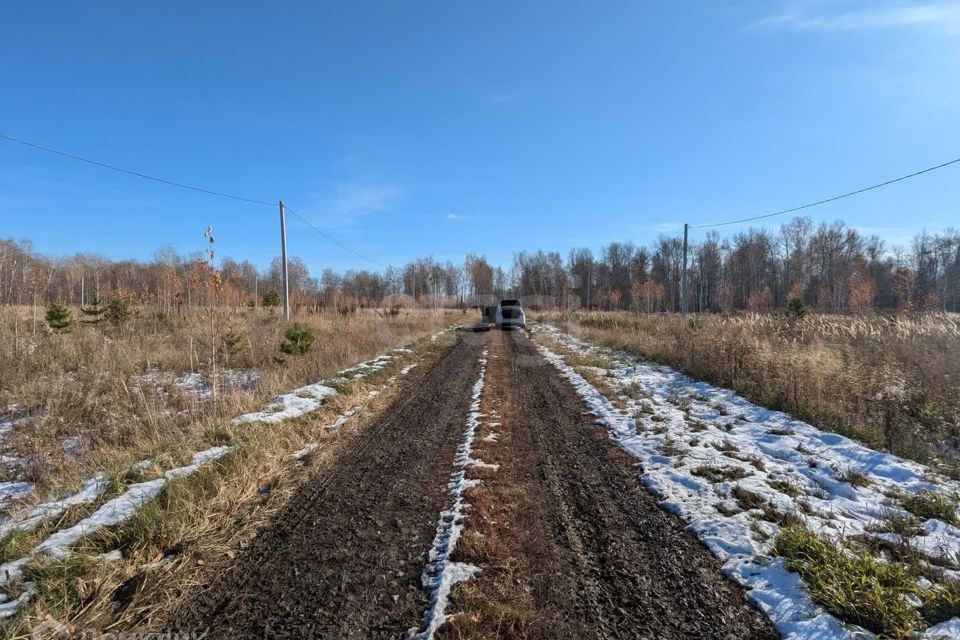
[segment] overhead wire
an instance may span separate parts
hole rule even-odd
[[[159,183],[209,195],[260,205],[275,206],[273,202],[246,197],[187,184],[127,169],[22,139],[0,132],[0,138],[18,144],[81,162]],[[690,225],[688,229],[701,229],[740,224],[801,211],[878,189],[928,173],[959,163],[960,157],[952,160],[866,187],[806,204],[761,215],[715,223],[696,225]],[[359,258],[382,267],[387,266],[354,250],[347,245],[328,234],[295,211],[287,207],[290,213],[327,240]]]
[[[274,203],[198,187],[123,168],[49,147],[14,137],[4,133],[0,132],[0,138],[22,145],[71,159],[111,170],[164,184],[215,196],[256,204],[274,206]]]
[[[0,138],[18,144],[84,163],[163,184],[205,194],[253,204],[275,207],[277,203],[214,190],[187,184],[132,170],[78,155],[26,140],[0,132]],[[385,267],[387,266],[354,250],[347,245],[325,232],[295,211],[286,206],[286,211],[290,213],[327,240],[355,256],[378,266]]]
[[[336,239],[325,232],[295,211],[285,205],[286,211],[295,217],[329,241],[337,245],[351,254],[366,261],[384,268],[389,267],[387,265],[368,257],[358,252],[347,245]]]
[[[757,216],[723,222],[699,225],[690,225],[689,229],[700,229],[739,224],[795,212],[811,208],[860,194],[874,190],[949,166],[960,162],[960,157],[947,162],[873,185],[863,188],[803,205]]]

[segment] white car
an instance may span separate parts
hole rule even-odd
[[[525,328],[525,315],[519,301],[517,300],[507,299],[500,302],[496,309],[495,316],[495,324],[497,328],[504,329],[510,329],[514,327]]]

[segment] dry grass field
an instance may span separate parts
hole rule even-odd
[[[460,312],[402,311],[395,315],[371,308],[343,315],[334,311],[297,318],[298,323],[310,329],[317,337],[308,355],[287,355],[280,350],[287,324],[273,312],[249,309],[199,309],[181,317],[169,318],[144,310],[118,326],[105,321],[94,326],[75,321],[69,331],[57,334],[47,330],[42,315],[34,332],[30,308],[4,308],[0,310],[0,419],[14,420],[18,427],[11,430],[3,443],[8,456],[20,459],[4,471],[52,489],[76,482],[94,470],[121,468],[158,451],[184,449],[207,438],[212,424],[256,407],[277,393],[315,381],[331,373],[415,339],[460,316]]]
[[[960,463],[960,315],[934,314],[907,316],[811,314],[798,319],[779,314],[699,315],[686,318],[667,314],[637,315],[624,312],[578,312],[542,314],[538,317],[586,340],[625,350],[719,386],[731,388],[756,403],[784,411],[826,429],[854,437],[872,446],[956,472]]]
[[[74,494],[87,481],[101,473],[108,483],[100,496],[46,517],[35,528],[4,534],[0,542],[0,565],[24,557],[42,541],[88,517],[100,505],[189,462],[194,453],[220,444],[231,447],[227,456],[174,483],[121,526],[99,531],[75,545],[71,554],[59,560],[35,559],[4,590],[11,600],[28,589],[34,593],[18,616],[0,622],[0,635],[28,638],[38,623],[49,618],[80,628],[150,627],[212,565],[229,560],[237,545],[270,520],[304,479],[303,471],[336,457],[358,429],[352,423],[338,432],[325,428],[341,414],[359,410],[356,421],[361,424],[391,398],[393,388],[382,385],[412,363],[427,358],[444,342],[428,338],[463,318],[460,311],[375,310],[307,315],[296,320],[317,337],[308,352],[295,356],[280,350],[288,325],[272,313],[259,310],[201,310],[177,319],[162,319],[144,310],[120,324],[75,325],[61,334],[33,327],[30,309],[0,309],[0,442],[2,461],[0,487],[32,485],[25,495],[8,496],[0,513],[0,522],[21,522],[37,504]],[[263,407],[274,395],[323,379],[356,363],[410,344],[416,352],[396,352],[387,365],[360,379],[332,383],[340,393],[311,415],[274,424],[234,424],[231,417]],[[319,448],[308,456],[290,457],[307,444]]]

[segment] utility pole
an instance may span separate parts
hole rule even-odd
[[[588,267],[587,274],[587,311],[591,311],[591,292],[592,270],[592,266]]]
[[[281,249],[283,289],[282,298],[284,313],[284,317],[286,321],[290,320],[289,288],[288,277],[287,245],[286,240],[285,211],[285,205],[281,199],[279,203],[281,235]]]
[[[688,254],[688,236],[689,224],[685,222],[684,227],[683,250],[683,264],[681,276],[681,284],[680,299],[681,313],[685,315],[688,311],[687,306],[687,276]]]

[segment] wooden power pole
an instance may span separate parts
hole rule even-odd
[[[285,213],[285,205],[281,199],[279,205],[280,216],[281,240],[282,280],[283,278],[282,289],[282,300],[285,320],[290,321],[289,285],[288,280],[288,265],[286,236]]]
[[[688,254],[688,236],[689,224],[685,222],[684,226],[683,249],[683,263],[681,277],[680,303],[682,315],[688,313],[687,302],[687,276]]]

